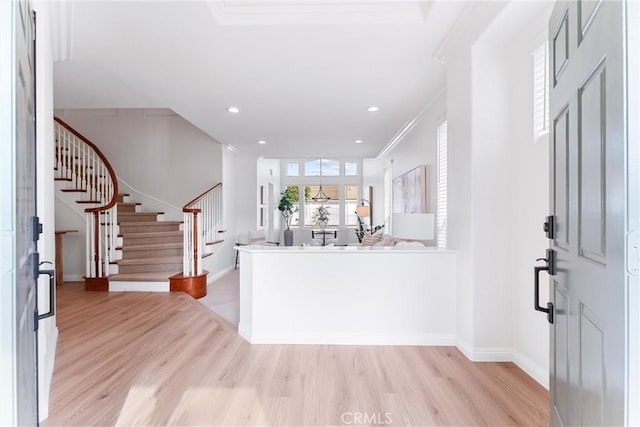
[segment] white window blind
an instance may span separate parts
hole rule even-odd
[[[548,66],[548,42],[546,42],[533,52],[533,109],[534,115],[533,119],[534,131],[534,140],[543,135],[549,132],[549,89]]]
[[[392,167],[391,162],[385,166],[384,171],[384,215],[385,233],[391,234],[391,230],[392,226],[391,222],[392,214],[392,202],[393,204],[392,195],[393,186],[392,177]]]
[[[437,219],[436,230],[437,246],[440,248],[447,248],[447,121],[445,121],[437,127],[437,149],[438,153],[437,186]]]

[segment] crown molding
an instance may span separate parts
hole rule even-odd
[[[403,126],[392,138],[378,154],[377,153],[376,159],[382,159],[386,157],[404,138],[423,118],[426,113],[440,98],[446,94],[446,87],[443,87],[421,110],[408,121]]]
[[[436,49],[433,54],[433,58],[442,63],[446,64],[451,54],[457,51],[462,47],[472,45],[500,13],[508,3],[504,1],[487,1],[477,2],[469,1],[464,8],[444,39]]]
[[[388,23],[424,23],[433,3],[422,0],[264,0],[207,0],[208,6],[217,23],[224,25],[278,25],[289,24],[293,25],[310,24],[365,24]]]

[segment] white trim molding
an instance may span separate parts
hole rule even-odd
[[[431,7],[432,3],[418,0],[403,0],[399,1],[379,0],[275,0],[236,0],[232,2],[227,0],[208,0],[207,4],[216,22],[222,25],[276,25],[291,24],[295,25],[312,24],[342,24],[401,23],[415,23],[420,24],[425,22]]]

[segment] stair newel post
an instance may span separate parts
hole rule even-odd
[[[85,277],[93,277],[91,269],[92,263],[91,256],[92,238],[91,240],[92,232],[91,234],[92,226],[92,220],[93,216],[89,213],[85,213],[85,221],[86,225],[85,234],[85,249]]]
[[[198,216],[198,212],[197,210],[193,212],[193,263],[194,267],[193,271],[197,274],[199,274],[199,265],[198,261],[199,253],[198,224],[199,217]]]
[[[60,152],[61,152],[59,139],[60,141],[60,133],[58,128],[56,128],[55,131],[55,177],[60,177]]]
[[[190,213],[183,211],[183,269],[183,273],[186,277],[190,271],[190,247],[189,243],[190,235]]]
[[[102,273],[100,254],[100,234],[99,230],[100,224],[99,212],[95,211],[97,212],[93,212],[93,222],[94,227],[92,231],[93,235],[93,252],[94,264],[96,273],[96,277],[102,277]]]

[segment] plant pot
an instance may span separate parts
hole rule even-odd
[[[319,226],[320,230],[324,232],[326,228],[328,222],[326,221],[318,221],[317,225]]]
[[[284,233],[284,246],[292,246],[293,244],[293,230],[285,230]]]

